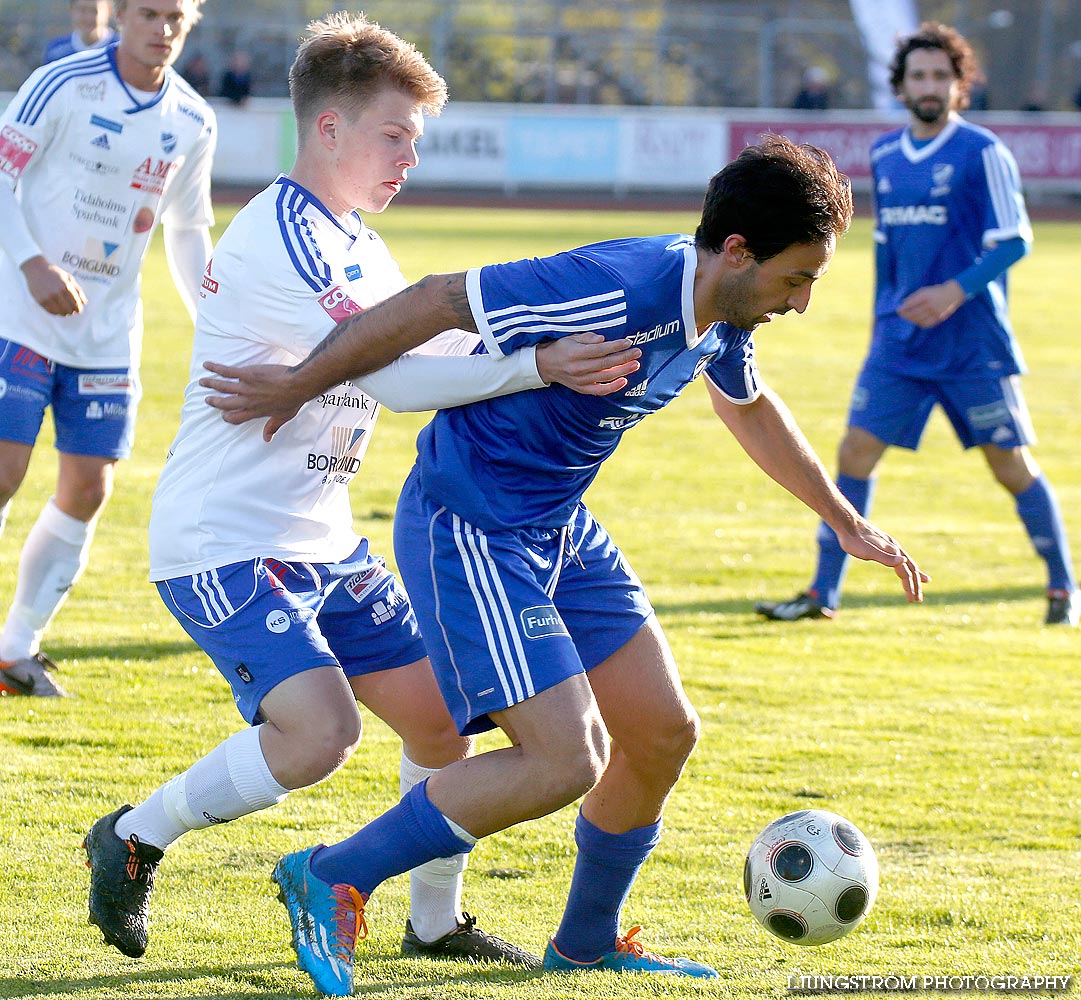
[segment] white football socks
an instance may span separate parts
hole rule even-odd
[[[455,930],[462,918],[461,905],[463,875],[469,855],[463,853],[450,858],[436,858],[410,871],[410,921],[414,931],[422,941],[431,942]],[[424,768],[410,760],[403,751],[400,764],[400,791],[403,796],[415,785],[437,773],[437,769]]]
[[[258,726],[235,733],[184,772],[157,789],[149,798],[117,820],[116,832],[123,840],[136,833],[140,841],[164,850],[187,831],[202,829],[268,808],[282,801],[289,791],[275,780],[263,756]]]
[[[38,652],[42,635],[86,566],[97,519],[84,522],[61,511],[51,497],[28,534],[20,557],[16,590],[0,641],[0,659],[9,661],[32,656]]]
[[[0,538],[2,536],[12,504],[12,500],[9,499],[7,503],[0,507]]]

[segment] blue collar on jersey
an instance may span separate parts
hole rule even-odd
[[[357,211],[353,210],[347,215],[357,223],[357,231],[352,231],[341,223],[340,219],[327,208],[316,195],[285,174],[280,174],[274,183],[286,187],[294,188],[298,192],[331,222],[336,227],[351,240],[356,240],[364,230],[365,224]]]
[[[162,100],[171,84],[173,72],[171,68],[167,66],[161,88],[149,102],[142,103],[129,87],[122,77],[117,64],[116,53],[119,41],[108,45],[106,50],[112,70],[120,84],[132,103],[133,107],[125,110],[124,114],[134,114],[153,107]]]

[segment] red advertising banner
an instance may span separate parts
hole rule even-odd
[[[998,117],[972,116],[972,122],[985,125],[998,135],[1015,156],[1023,180],[1026,184],[1048,182],[1067,182],[1066,187],[1081,183],[1081,118],[1072,122],[1048,121],[1049,115],[1013,115]],[[883,118],[877,121],[864,119],[858,121],[797,119],[779,116],[769,119],[746,119],[734,117],[729,120],[731,156],[766,132],[782,133],[797,142],[814,144],[828,151],[841,169],[855,180],[866,180],[870,175],[869,148],[876,136],[902,123]]]

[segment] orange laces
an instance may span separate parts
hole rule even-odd
[[[355,887],[345,884],[336,884],[332,887],[337,903],[333,920],[336,926],[335,935],[337,948],[343,949],[350,957],[356,941],[366,938],[368,934],[368,928],[365,917],[365,905],[367,897],[359,892]]]

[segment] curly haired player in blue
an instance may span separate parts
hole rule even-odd
[[[980,447],[996,480],[1014,497],[1017,513],[1048,572],[1046,625],[1077,626],[1081,601],[1063,521],[1054,491],[1029,450],[1036,438],[1019,382],[1025,365],[1007,316],[1007,269],[1028,253],[1033,239],[1016,164],[1010,152],[993,134],[964,120],[958,112],[967,107],[969,89],[979,73],[969,45],[954,29],[927,22],[916,33],[899,41],[892,67],[891,85],[911,114],[906,127],[886,133],[872,145],[877,282],[872,343],[852,396],[846,434],[839,449],[837,486],[859,512],[870,512],[877,465],[890,445],[916,450],[933,407],[941,404],[964,448]],[[789,601],[756,603],[755,610],[770,619],[834,618],[849,557],[827,523],[818,531],[818,564],[810,587]]]
[[[837,490],[781,400],[758,379],[752,330],[776,314],[804,310],[852,216],[851,186],[824,152],[772,137],[745,150],[711,179],[698,232],[610,241],[547,257],[427,278],[334,330],[299,366],[236,367],[212,364],[203,385],[229,395],[207,399],[234,422],[269,415],[263,436],[273,435],[303,401],[347,377],[379,367],[446,325],[478,331],[490,352],[502,354],[588,330],[628,340],[642,351],[639,369],[619,392],[586,398],[554,387],[439,411],[418,438],[418,460],[403,489],[395,519],[395,550],[444,699],[462,734],[501,728],[511,744],[447,766],[347,840],[286,855],[273,872],[291,920],[298,962],[324,994],[347,995],[353,990],[355,941],[365,928],[364,903],[381,882],[430,858],[468,851],[482,837],[556,810],[585,795],[576,824],[577,859],[563,920],[544,953],[547,970],[608,970],[714,978],[715,970],[695,960],[654,955],[639,942],[637,927],[620,934],[620,914],[639,869],[660,840],[663,807],[698,738],[699,720],[684,692],[673,656],[638,577],[581,497],[626,431],[703,375],[716,413],[756,463],[835,528],[852,554],[894,568],[910,600],[920,600],[924,575],[896,542],[859,516]]]

